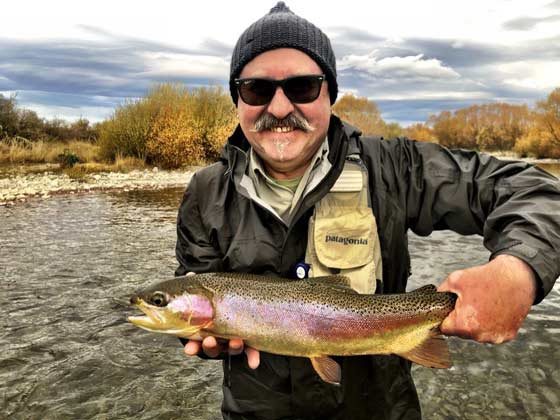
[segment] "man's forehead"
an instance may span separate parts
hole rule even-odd
[[[307,54],[299,50],[291,48],[281,48],[264,52],[258,55],[246,64],[241,72],[240,77],[262,77],[285,78],[293,75],[314,74],[321,74],[323,73],[319,65]]]

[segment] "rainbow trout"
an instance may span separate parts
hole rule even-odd
[[[451,364],[448,347],[439,330],[439,326],[445,317],[454,309],[456,294],[446,292],[440,293],[433,284],[405,294],[369,295],[359,294],[350,288],[348,279],[342,276],[333,276],[296,280],[236,273],[208,273],[175,278],[158,284],[133,296],[131,300],[146,316],[129,316],[128,321],[146,330],[199,340],[209,335],[226,339],[239,338],[255,349],[277,354],[310,358],[313,366],[322,379],[331,383],[340,383],[340,366],[328,356],[340,356],[378,354],[395,354],[425,366],[439,368],[449,368]]]

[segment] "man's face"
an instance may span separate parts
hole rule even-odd
[[[253,106],[246,103],[239,96],[238,105],[238,115],[241,127],[250,144],[263,161],[267,172],[273,177],[279,179],[289,179],[302,176],[314,155],[326,137],[331,113],[328,88],[326,80],[322,84],[319,96],[315,101],[303,104],[292,103],[286,96],[281,88],[277,86],[275,94],[270,103],[263,105]],[[296,49],[283,48],[265,52],[257,56],[244,67],[239,78],[265,78],[280,80],[293,76],[302,75],[319,75],[323,73],[318,64],[306,54]],[[284,126],[255,131],[255,124],[261,116],[268,114],[275,119],[281,120],[292,114],[307,121],[313,130],[307,132],[302,129]]]

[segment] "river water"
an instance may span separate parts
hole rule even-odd
[[[126,322],[126,316],[138,313],[127,305],[133,290],[171,276],[174,270],[175,217],[182,190],[141,191],[60,195],[46,200],[35,199],[12,207],[0,208],[0,419],[220,419],[221,363],[185,357],[177,339],[143,331]],[[433,370],[417,366],[413,368],[425,419],[560,419],[560,285],[558,283],[545,301],[534,308],[514,341],[496,347],[453,338],[449,340],[454,366],[451,370]],[[462,237],[450,232],[437,232],[428,239],[411,235],[410,246],[413,259],[413,273],[409,289],[427,283],[440,283],[449,271],[486,262],[488,255],[477,236]]]

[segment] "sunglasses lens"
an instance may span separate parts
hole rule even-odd
[[[248,104],[253,106],[266,104],[271,101],[276,89],[274,85],[271,81],[263,79],[249,79],[251,80],[246,80],[241,83],[238,88],[239,93],[243,101]]]
[[[320,93],[322,82],[322,78],[315,76],[302,76],[300,77],[294,77],[287,80],[284,86],[284,91],[287,97],[294,103],[307,103],[315,101]]]
[[[324,76],[320,75],[310,75],[306,76],[298,76],[279,81],[275,81],[267,79],[252,78],[248,79],[238,79],[236,82],[239,94],[244,102],[249,105],[258,106],[268,104],[274,96],[278,85],[282,86],[283,90],[285,94],[291,102],[303,104],[312,102],[316,100],[320,93]]]

